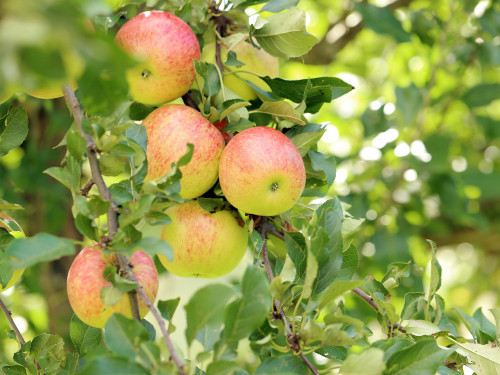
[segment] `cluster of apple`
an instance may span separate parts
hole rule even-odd
[[[225,140],[223,134],[198,111],[188,106],[177,104],[166,104],[151,112],[143,122],[148,134],[147,150],[148,172],[145,181],[153,183],[165,176],[186,152],[188,143],[195,145],[191,161],[180,169],[182,174],[180,195],[183,199],[196,199],[212,188],[218,179],[225,198],[242,213],[265,216],[275,216],[289,210],[301,196],[306,180],[305,168],[300,154],[293,142],[281,132],[273,128],[260,126],[246,129],[232,138],[227,135]],[[192,29],[180,18],[164,11],[149,11],[138,15],[127,22],[118,32],[115,40],[123,49],[141,62],[126,74],[133,100],[144,104],[157,105],[167,103],[187,93],[195,81],[196,75],[192,60],[201,58],[199,43]],[[179,276],[214,278],[224,275],[234,269],[241,260],[247,247],[248,231],[238,222],[239,212],[224,210],[210,214],[195,200],[168,207],[165,212],[172,220],[172,224],[163,226],[161,237],[173,247],[174,259],[171,263],[165,256],[159,255],[161,261],[169,271]],[[101,290],[110,283],[102,278],[106,263],[113,262],[113,258],[104,259],[101,252],[90,247],[83,250],[76,258],[68,274],[68,296],[73,309],[81,320],[92,326],[102,327],[114,311],[130,316],[130,304],[125,294],[115,306],[106,308],[100,298]],[[158,275],[152,259],[142,251],[136,251],[130,259],[136,277],[153,302],[158,289]],[[147,313],[147,307],[140,301],[141,316]],[[244,42],[247,47],[256,50],[249,44]]]

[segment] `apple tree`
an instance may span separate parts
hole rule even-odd
[[[346,79],[320,74],[300,79],[280,78],[280,61],[310,62],[323,43],[306,30],[307,18],[298,0],[165,1],[73,0],[6,0],[0,6],[0,105],[0,156],[18,148],[33,130],[30,97],[40,98],[37,108],[56,114],[50,118],[64,132],[59,142],[40,142],[40,152],[51,152],[63,160],[45,165],[42,173],[58,182],[55,195],[66,189],[71,193],[71,216],[79,235],[78,240],[43,231],[26,238],[22,226],[9,214],[23,208],[14,200],[0,200],[0,238],[0,291],[5,290],[36,266],[69,259],[66,291],[75,315],[68,321],[69,341],[51,331],[26,341],[2,299],[0,305],[11,328],[5,334],[17,346],[0,363],[3,374],[321,374],[461,374],[466,366],[479,374],[496,374],[500,365],[497,341],[500,334],[500,309],[492,309],[495,325],[478,309],[472,316],[456,310],[473,338],[467,340],[449,315],[439,291],[443,281],[435,243],[429,239],[430,274],[424,289],[417,286],[404,294],[402,305],[390,300],[412,272],[412,263],[395,255],[383,274],[358,271],[360,257],[354,240],[364,220],[354,214],[356,207],[329,193],[336,178],[337,159],[319,146],[328,124],[312,120],[356,88]],[[212,280],[189,297],[156,300],[159,290],[169,287],[159,283],[158,268],[182,277],[218,278],[230,272],[241,262],[248,263],[235,285]],[[411,38],[390,9],[361,2],[355,8],[374,32],[391,34],[402,43]],[[172,322],[177,310],[186,310],[185,348],[169,337],[177,329]],[[411,102],[422,100],[411,87],[398,93],[409,109],[408,122],[414,119]],[[360,315],[345,303],[345,294],[353,294],[370,310]],[[364,116],[364,124],[383,129],[378,108]],[[412,23],[419,38],[425,38],[425,16]],[[499,13],[491,7],[486,28],[495,28]],[[28,176],[36,182],[42,172],[35,167]],[[472,93],[468,101],[482,101],[480,93]],[[260,15],[250,21],[248,14],[258,10]],[[242,257],[251,251],[252,262]],[[372,339],[376,330],[384,338]],[[53,137],[48,130],[39,137]],[[369,323],[376,315],[377,325]]]

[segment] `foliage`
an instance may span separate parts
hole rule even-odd
[[[219,66],[193,60],[197,80],[189,94],[209,121],[228,120],[227,132],[236,133],[253,126],[271,126],[283,132],[297,146],[306,167],[307,184],[301,200],[289,211],[271,218],[244,217],[254,261],[235,285],[213,282],[201,288],[185,304],[187,350],[166,347],[152,324],[145,320],[141,322],[114,314],[103,331],[86,325],[76,316],[65,321],[71,340],[54,332],[41,334],[43,323],[29,322],[37,334],[25,343],[9,329],[6,336],[18,346],[4,345],[0,371],[6,374],[175,374],[183,371],[169,359],[177,353],[190,374],[306,374],[311,370],[300,355],[327,373],[337,368],[343,374],[462,374],[466,365],[479,374],[497,374],[500,363],[497,345],[500,329],[500,310],[492,309],[494,324],[478,308],[472,316],[458,309],[451,313],[441,292],[446,282],[437,247],[454,241],[479,243],[487,251],[498,244],[497,220],[499,136],[498,87],[498,5],[437,1],[425,8],[416,0],[408,9],[393,11],[399,2],[382,7],[367,2],[349,3],[340,19],[331,23],[327,36],[318,42],[306,26],[308,17],[297,0],[243,0],[221,1],[218,9],[205,1],[13,0],[0,4],[0,95],[32,90],[41,80],[60,80],[62,86],[76,64],[83,65],[76,93],[85,115],[81,134],[62,101],[39,101],[17,94],[0,106],[0,154],[6,158],[25,147],[23,165],[6,173],[9,184],[0,189],[0,208],[11,214],[24,206],[33,213],[30,201],[41,188],[53,212],[45,212],[47,225],[30,228],[30,238],[14,240],[7,232],[20,229],[18,223],[0,214],[0,280],[4,286],[14,270],[29,267],[25,283],[31,292],[39,292],[38,273],[51,262],[60,265],[74,253],[74,246],[101,241],[111,225],[104,216],[117,205],[119,230],[106,247],[106,252],[129,255],[138,248],[173,259],[172,247],[156,237],[155,226],[170,224],[165,208],[184,201],[180,195],[181,170],[193,157],[192,144],[166,177],[156,183],[145,182],[147,133],[140,122],[154,109],[129,100],[125,72],[134,62],[113,43],[113,37],[126,20],[145,10],[159,9],[174,13],[190,24],[202,46],[220,40],[229,49],[226,65],[246,70],[230,47],[249,35],[249,42],[278,58],[293,59],[283,67],[287,79],[259,76],[270,88],[266,91],[254,86],[258,98],[247,102],[224,88]],[[113,203],[93,188],[82,195],[89,178],[88,137],[99,151],[99,168],[109,188]],[[157,302],[160,315],[169,322],[168,333],[175,333],[174,314],[179,308],[179,298]],[[207,211],[232,209],[216,185],[211,196],[198,200]],[[125,293],[137,287],[108,267],[118,294]],[[214,33],[214,9],[231,21],[226,35]],[[71,236],[54,236],[72,216],[77,233]],[[303,70],[301,58],[308,64],[324,64],[336,54],[337,61],[327,68]],[[345,44],[364,27],[347,54],[334,49],[343,40]],[[303,2],[316,18],[324,2]],[[351,150],[344,154],[341,142],[327,142],[337,132]],[[49,121],[51,131],[41,134],[35,124]],[[259,219],[275,230],[261,233]],[[252,362],[239,354],[244,346],[252,355]],[[263,11],[250,24],[248,14],[257,10]],[[422,269],[429,262],[430,276],[424,280]],[[347,69],[358,75],[332,76]],[[346,295],[351,292],[361,297],[356,303]],[[91,19],[95,33],[85,25],[85,18]],[[460,323],[466,327],[471,338],[464,337]],[[7,171],[8,159],[4,159],[0,171]],[[192,357],[195,344],[204,348]],[[435,240],[424,247],[423,237]],[[341,14],[336,4],[329,10]]]

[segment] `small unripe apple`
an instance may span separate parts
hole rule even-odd
[[[227,120],[223,119],[222,121],[218,121],[213,124],[218,130],[222,130],[227,124]]]
[[[8,289],[17,283],[24,272],[25,270],[24,268],[22,269],[18,269],[14,270],[12,277],[4,288],[0,288],[0,293]],[[18,231],[13,231],[9,232],[9,234],[16,238],[23,238],[25,237],[23,233]]]
[[[13,93],[9,91],[4,91],[6,92],[0,92],[0,104],[2,104],[8,100],[13,94]]]
[[[268,85],[258,77],[253,74],[238,72],[238,70],[250,71],[263,76],[267,76],[274,78],[279,76],[279,59],[267,53],[263,49],[259,50],[255,48],[249,43],[243,40],[233,47],[232,51],[236,53],[238,60],[246,65],[239,68],[226,65],[227,70],[237,72],[237,73],[226,75],[224,78],[224,85],[244,100],[252,100],[258,98],[253,88],[244,81],[249,81],[265,91],[271,90]],[[203,49],[201,57],[201,61],[214,63],[215,49],[215,44],[208,44]],[[221,46],[221,55],[225,64],[227,54],[227,50],[225,46]]]
[[[165,257],[160,254],[159,258],[165,267],[173,274],[184,277],[192,277],[215,278],[225,275],[234,269],[242,259],[246,249],[248,235],[247,230],[239,225],[237,219],[227,210],[211,213],[202,208],[196,200],[176,205],[169,208],[165,212],[172,220],[172,224],[163,226],[161,237],[170,243],[174,251],[174,259],[172,263]]]
[[[134,100],[148,105],[160,105],[171,101],[183,95],[189,90],[195,79],[195,72],[192,59],[200,60],[200,46],[195,34],[186,22],[172,14],[162,11],[147,11],[136,16],[123,25],[116,35],[115,42],[129,54],[142,62],[127,72],[127,80],[129,84],[129,90]]]
[[[219,161],[225,144],[223,137],[217,129],[197,111],[184,105],[170,104],[161,107],[152,112],[143,122],[148,134],[147,149],[148,171],[146,181],[155,180],[167,174],[171,169],[172,162],[177,163],[182,156],[188,151],[187,144],[190,143],[194,145],[194,152],[191,160],[187,165],[180,168],[182,174],[180,195],[186,199],[198,197],[210,189],[217,182]]]
[[[113,263],[113,255],[104,258],[102,251],[87,247],[80,252],[75,259],[68,273],[67,286],[69,301],[74,312],[84,323],[94,327],[103,328],[113,313],[119,313],[132,318],[130,303],[128,295],[124,293],[118,303],[106,308],[100,297],[101,289],[112,284],[104,279],[103,273],[108,263]],[[133,267],[134,275],[152,302],[156,299],[159,284],[157,271],[153,261],[144,251],[135,251],[129,260]],[[139,309],[142,318],[150,311],[143,301],[139,298]]]
[[[290,209],[300,197],[305,187],[306,177],[304,164],[300,153],[291,140],[279,131],[271,128],[259,126],[245,130],[237,134],[225,148],[221,158],[219,169],[219,179],[222,191],[227,199],[233,206],[246,213],[264,216],[273,216],[278,215]]]

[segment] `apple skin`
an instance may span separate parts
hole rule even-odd
[[[147,11],[136,16],[123,25],[116,35],[115,41],[126,52],[142,62],[127,72],[127,80],[129,84],[129,90],[134,100],[149,105],[160,105],[171,101],[183,95],[189,90],[195,79],[195,71],[192,59],[200,60],[200,47],[196,36],[188,24],[175,15],[162,11]]]
[[[163,226],[161,238],[169,242],[174,251],[174,259],[172,263],[165,257],[160,254],[158,256],[165,268],[174,274],[183,277],[216,278],[227,274],[237,266],[243,257],[247,246],[248,233],[246,229],[239,226],[237,219],[227,210],[220,211],[213,214],[203,209],[196,200],[169,207],[165,212],[172,220],[172,224]]]
[[[188,143],[194,144],[194,152],[191,160],[187,165],[180,168],[182,174],[180,195],[185,199],[190,199],[200,196],[211,188],[217,182],[219,161],[225,144],[224,139],[220,132],[195,109],[182,105],[170,104],[161,107],[152,112],[143,122],[148,134],[147,150],[148,170],[146,181],[156,180],[171,171],[171,162],[177,162],[186,152]]]
[[[227,70],[232,71],[245,70],[253,72],[257,74],[274,78],[279,76],[279,59],[267,53],[263,49],[259,50],[255,48],[244,40],[233,46],[232,51],[236,53],[238,60],[246,64],[239,68],[226,66]],[[258,98],[253,88],[244,81],[249,81],[265,91],[270,91],[269,86],[257,76],[246,73],[229,74],[224,77],[224,85],[244,100],[252,100]],[[202,51],[201,61],[213,63],[215,54],[215,44],[207,44]],[[221,53],[223,60],[227,55],[225,46],[221,46]]]
[[[259,126],[245,130],[237,134],[225,148],[221,158],[219,169],[219,179],[222,190],[226,198],[233,206],[246,213],[263,216],[273,216],[278,215],[290,209],[300,197],[305,187],[306,177],[304,163],[298,150],[291,140],[279,131],[271,128]]]
[[[0,104],[2,104],[8,100],[13,94],[12,92],[8,91],[4,92],[0,92]]]
[[[10,288],[18,282],[25,270],[24,268],[22,269],[15,269],[11,278],[5,287],[4,289],[0,288],[0,293]],[[17,239],[18,238],[23,238],[25,237],[23,233],[18,231],[13,231],[9,233],[9,234],[13,236]]]
[[[112,284],[104,279],[103,274],[106,264],[101,251],[87,247],[80,252],[75,259],[68,273],[67,286],[69,301],[74,312],[85,324],[102,329],[113,313],[120,313],[132,319],[129,296],[125,292],[117,304],[106,308],[100,298],[101,289]],[[159,285],[158,274],[153,261],[144,251],[135,251],[130,258],[135,276],[152,302],[156,299]],[[139,297],[139,308],[141,317],[145,316],[150,310]],[[112,256],[108,256],[108,261],[112,262]]]

